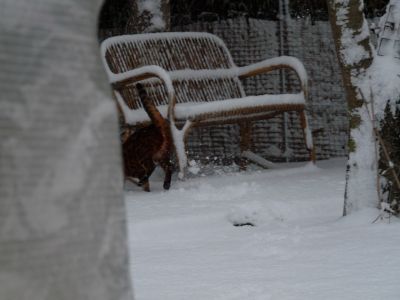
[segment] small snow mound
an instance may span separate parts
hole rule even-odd
[[[189,165],[188,170],[191,174],[196,175],[199,173],[200,169],[200,168],[197,164],[195,160],[191,160],[190,162],[189,160]]]
[[[321,169],[313,162],[311,161],[307,163],[303,168],[306,170],[311,171],[316,171]]]
[[[270,145],[264,152],[263,154],[269,156],[278,157],[282,155],[282,150],[276,146],[274,145]]]
[[[240,206],[241,207],[236,207],[232,209],[232,210],[228,215],[227,217],[230,222],[235,226],[256,226],[258,222],[259,217],[258,210],[255,206],[250,207]]]

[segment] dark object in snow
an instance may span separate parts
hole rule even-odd
[[[254,227],[255,226],[254,224],[250,222],[245,222],[247,223],[234,223],[233,225],[236,227],[246,226],[250,226]]]
[[[388,0],[365,0],[364,3],[364,13],[367,18],[372,18],[384,16],[386,7],[390,1]]]
[[[237,227],[246,226],[256,226],[258,217],[258,209],[257,207],[247,206],[246,207],[240,206],[242,207],[237,207],[232,210],[228,215],[227,217],[230,222],[233,226]]]
[[[145,90],[141,84],[136,85],[138,90],[140,99],[146,112],[152,120],[152,124],[137,130],[123,143],[123,153],[125,178],[142,187],[146,192],[150,192],[149,179],[158,163],[161,166],[165,173],[164,183],[163,187],[168,190],[170,186],[172,171],[171,155],[173,145],[168,122],[162,116],[148,96]]]

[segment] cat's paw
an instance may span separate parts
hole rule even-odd
[[[163,186],[165,190],[169,190],[170,186],[170,182],[164,182]]]

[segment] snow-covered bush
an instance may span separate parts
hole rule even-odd
[[[381,182],[384,201],[390,204],[391,209],[392,209],[398,213],[400,212],[400,208],[399,204],[400,200],[400,190],[396,182],[394,171],[399,177],[400,173],[399,165],[400,167],[400,98],[396,103],[394,112],[393,110],[393,106],[388,100],[384,114],[384,118],[380,123],[380,133],[383,140],[384,146],[387,150],[390,160],[385,157],[384,150],[381,145],[380,152],[379,169],[380,173],[383,178]]]

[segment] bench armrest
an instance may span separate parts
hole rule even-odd
[[[305,99],[307,99],[308,93],[308,79],[306,71],[302,62],[298,59],[294,57],[288,56],[280,56],[246,66],[238,68],[238,75],[240,79],[242,79],[253,76],[279,69],[286,68],[291,69],[297,74],[298,78],[301,83],[301,87],[304,94]]]
[[[162,68],[158,66],[152,65],[142,67],[122,73],[114,74],[115,73],[108,74],[109,76],[110,82],[114,89],[117,91],[127,85],[143,80],[151,78],[157,78],[161,80],[165,86],[167,90],[169,100],[168,103],[168,118],[174,118],[174,109],[176,101],[175,92],[171,79],[168,73]]]

